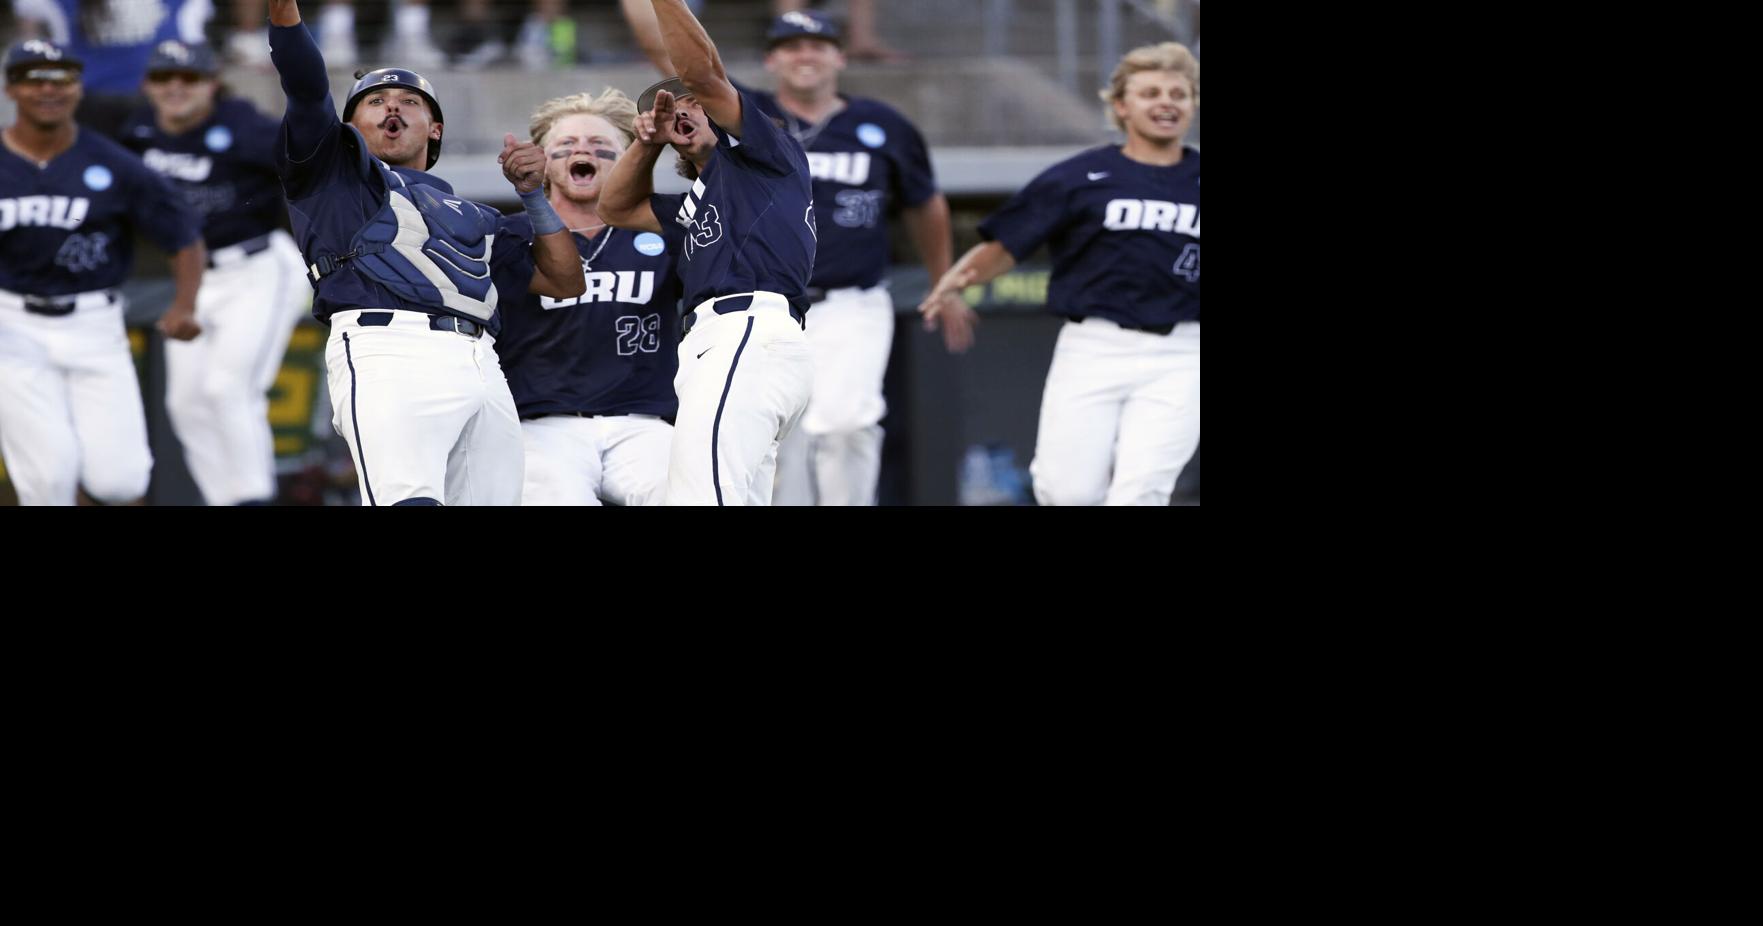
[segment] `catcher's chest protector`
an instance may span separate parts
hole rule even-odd
[[[382,162],[377,162],[389,191],[386,204],[355,237],[351,245],[359,254],[353,265],[360,272],[414,303],[442,305],[486,322],[496,309],[498,295],[490,276],[490,257],[501,214],[480,204],[451,195],[424,183],[411,184]]]

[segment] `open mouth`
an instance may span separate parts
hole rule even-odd
[[[674,127],[675,133],[683,137],[689,138],[695,131],[695,126],[688,115],[680,113],[676,115]]]
[[[597,175],[599,169],[595,160],[590,157],[582,157],[571,161],[568,168],[571,182],[580,185],[586,185],[591,183]]]
[[[1180,118],[1178,114],[1153,114],[1152,121],[1156,124],[1162,127],[1172,129],[1178,126],[1180,122]]]
[[[403,133],[407,126],[399,116],[389,116],[381,123],[379,127],[384,134],[389,138],[397,138]]]

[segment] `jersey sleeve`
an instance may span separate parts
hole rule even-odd
[[[652,194],[649,199],[651,208],[662,229],[664,239],[673,242],[682,242],[687,229],[675,220],[685,198],[685,194]]]
[[[932,198],[938,191],[925,140],[913,124],[896,114],[894,123],[899,143],[894,155],[898,202],[906,206],[919,206]]]
[[[979,224],[978,232],[985,240],[998,242],[1019,262],[1025,260],[1066,221],[1068,196],[1060,164],[1039,175],[995,212]]]
[[[278,173],[288,182],[291,193],[305,188],[338,154],[345,132],[329,90],[329,81],[322,56],[306,26],[302,23],[286,27],[271,25],[270,32],[272,58],[280,75],[287,106],[281,125],[274,159]]]
[[[527,292],[536,271],[536,265],[531,249],[534,236],[530,218],[522,213],[503,217],[498,229],[491,260],[492,279],[499,293],[499,300],[514,298]]]
[[[772,175],[788,175],[799,171],[798,159],[806,162],[798,143],[784,132],[763,109],[751,94],[743,92],[740,96],[742,101],[741,136],[737,138],[730,136],[712,120],[711,127],[716,134],[718,147],[727,154]],[[795,158],[791,157],[791,147],[795,147]]]

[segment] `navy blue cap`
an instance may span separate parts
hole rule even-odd
[[[207,44],[188,44],[174,39],[160,42],[154,49],[145,68],[147,73],[174,71],[213,75],[219,72],[215,56]]]
[[[766,34],[768,50],[782,41],[803,36],[827,40],[842,46],[842,38],[837,24],[831,19],[816,11],[803,10],[787,12],[777,17],[769,27]]]
[[[54,42],[44,39],[30,39],[13,45],[6,52],[2,69],[9,77],[15,69],[33,65],[42,65],[83,70],[83,62],[74,54]]]

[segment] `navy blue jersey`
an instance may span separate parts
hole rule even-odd
[[[385,179],[359,131],[339,120],[322,58],[305,25],[269,28],[273,56],[289,103],[276,143],[275,166],[282,180],[292,232],[309,266],[320,256],[348,254],[354,236],[378,214],[389,198]],[[346,264],[316,284],[312,315],[323,323],[336,311],[364,308],[391,308],[471,317],[438,304],[420,304],[405,299]],[[496,234],[490,263],[493,278],[524,262],[526,280],[532,279],[531,226],[510,225],[506,217]],[[409,168],[390,168],[411,184],[425,184],[450,194],[451,184],[429,173]],[[499,331],[499,310],[487,324],[492,333]]]
[[[583,296],[561,300],[524,293],[524,283],[517,278],[496,284],[507,296],[501,304],[503,331],[495,347],[522,419],[561,411],[597,415],[648,414],[672,420],[678,410],[673,381],[677,368],[682,284],[675,267],[684,244],[684,229],[670,222],[662,235],[608,227],[593,239],[574,234],[588,286]],[[530,222],[523,214],[511,221]]]
[[[202,220],[204,239],[210,251],[268,234],[279,226],[283,212],[282,192],[273,164],[279,125],[243,99],[219,99],[210,118],[180,135],[167,135],[158,126],[151,106],[138,109],[125,124],[120,136],[123,144],[140,155],[146,165],[171,181]]]
[[[877,100],[842,96],[848,105],[818,125],[806,125],[782,108],[773,94],[756,92],[751,95],[770,115],[785,120],[788,131],[803,145],[813,181],[818,237],[811,285],[818,288],[872,287],[884,281],[889,263],[890,244],[885,217],[899,206],[920,206],[938,192],[923,137],[902,114]]]
[[[999,242],[1020,263],[1046,241],[1054,262],[1047,302],[1052,313],[1070,317],[1100,316],[1124,325],[1145,327],[1200,320],[1200,151],[1187,147],[1181,162],[1172,166],[1153,166],[1130,160],[1115,145],[1092,149],[1047,169],[978,226],[981,237]]]
[[[144,166],[134,154],[96,132],[80,128],[72,147],[41,168],[0,145],[0,289],[27,295],[64,295],[120,286],[132,271],[134,233],[138,231],[169,254],[188,246],[199,238],[199,220],[165,181]]]
[[[805,293],[816,255],[813,204],[806,157],[800,144],[772,122],[750,94],[742,93],[742,137],[733,138],[711,121],[718,142],[703,172],[688,194],[651,196],[651,206],[661,224],[677,223],[686,233],[685,260],[681,265],[688,310],[710,298],[760,291],[779,292],[800,312],[808,309]]]

